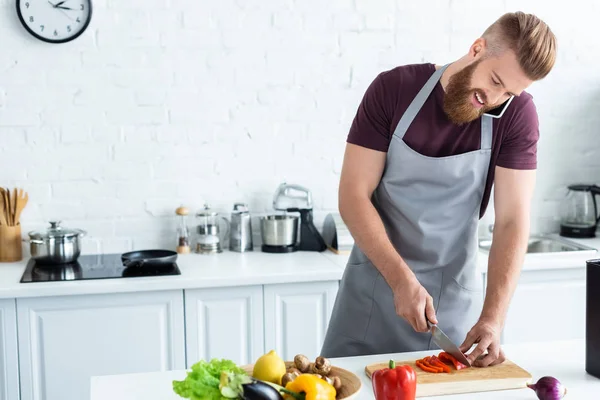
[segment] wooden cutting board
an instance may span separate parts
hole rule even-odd
[[[531,383],[532,375],[508,359],[501,364],[491,367],[483,368],[471,367],[457,371],[452,367],[451,373],[428,373],[417,367],[414,360],[411,361],[397,361],[396,365],[408,364],[415,370],[417,377],[417,390],[416,397],[470,393],[525,388],[527,383]],[[370,378],[373,372],[380,369],[388,367],[389,361],[365,366],[366,375]]]

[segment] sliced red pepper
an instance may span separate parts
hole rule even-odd
[[[417,366],[421,369],[426,372],[435,373],[439,373],[440,371],[440,369],[433,367],[432,367],[427,364],[422,360],[417,360],[416,363]]]
[[[435,356],[432,356],[431,359],[430,364],[436,367],[442,368],[444,373],[450,373],[451,371],[450,367],[442,362],[440,359]]]
[[[461,363],[454,357],[450,354],[445,352],[441,352],[438,356],[441,361],[444,362],[448,362],[452,364],[458,370],[460,370],[467,367],[466,365]]]

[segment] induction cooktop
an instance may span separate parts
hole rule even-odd
[[[97,255],[83,255],[79,257],[76,262],[72,263],[57,265],[46,265],[37,263],[33,258],[30,259],[20,281],[21,283],[42,282],[105,279],[158,276],[181,275],[180,270],[176,263],[150,264],[145,264],[141,266],[124,267],[120,254],[99,254]]]

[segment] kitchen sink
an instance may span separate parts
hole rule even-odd
[[[539,236],[531,236],[528,242],[527,253],[531,254],[536,253],[545,253],[543,254],[554,253],[592,252],[596,252],[596,249],[559,238]],[[483,239],[479,240],[479,248],[489,252],[492,244],[492,239]]]

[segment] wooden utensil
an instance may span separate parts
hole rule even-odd
[[[21,224],[20,223],[20,217],[21,213],[27,204],[28,202],[28,193],[24,192],[24,190],[19,188],[19,192],[17,198],[17,205],[15,211],[15,225]]]
[[[5,201],[3,188],[0,188],[0,225],[3,226],[8,226],[8,222],[6,214]]]
[[[12,223],[10,217],[10,199],[8,194],[8,190],[4,188],[0,188],[0,193],[2,194],[3,204],[3,211],[6,223],[6,225],[12,225]]]
[[[527,383],[531,383],[532,375],[508,359],[501,364],[491,367],[483,368],[471,367],[457,371],[452,366],[450,373],[428,373],[417,367],[414,360],[404,361],[398,360],[395,364],[400,365],[408,364],[415,370],[417,377],[417,390],[416,397],[458,394],[525,388]],[[365,366],[365,372],[369,380],[374,371],[388,367],[389,361]]]
[[[13,200],[11,197],[11,191],[7,188],[6,187],[5,192],[7,199],[7,207],[8,223],[10,226],[14,226],[14,222],[12,217],[12,211],[11,213]]]
[[[342,383],[342,388],[336,393],[336,400],[350,400],[357,399],[362,386],[360,378],[355,374],[350,371],[332,365],[330,375],[334,375],[339,377]],[[252,376],[254,364],[249,364],[241,367],[248,375]],[[295,365],[293,361],[285,361],[286,369]]]
[[[13,194],[11,206],[12,206],[11,211],[11,216],[13,224],[14,225],[12,226],[17,225],[16,216],[16,212],[18,200],[17,189],[18,188],[14,188],[13,190]]]

